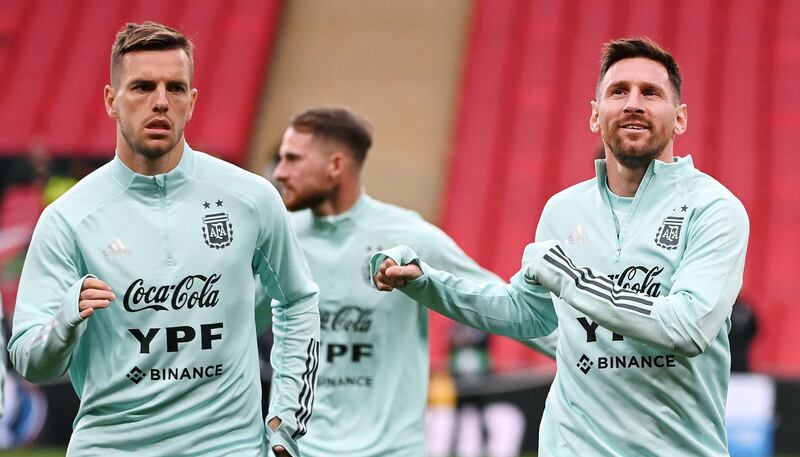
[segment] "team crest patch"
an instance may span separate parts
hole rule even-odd
[[[672,216],[668,216],[663,221],[656,234],[655,241],[656,245],[666,250],[676,250],[678,245],[681,229],[684,219],[684,217]]]
[[[202,230],[205,243],[210,247],[216,249],[221,249],[230,245],[233,240],[233,232],[229,217],[226,213],[216,213],[203,216],[203,226]]]

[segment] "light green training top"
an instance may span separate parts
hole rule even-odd
[[[494,332],[517,337],[532,337],[549,333],[558,324],[557,374],[549,394],[540,430],[539,456],[664,456],[722,457],[728,455],[724,420],[730,360],[728,334],[732,306],[741,286],[749,226],[746,212],[739,200],[718,182],[695,169],[690,156],[670,163],[654,161],[647,170],[625,219],[619,224],[608,201],[605,160],[597,161],[597,177],[567,189],[551,198],[543,211],[537,231],[537,242],[525,248],[521,269],[504,288],[493,285],[478,286],[422,263],[424,275],[400,289],[411,297],[452,318]],[[405,246],[372,257],[373,272],[387,254],[403,265],[423,258]]]
[[[145,456],[264,456],[268,445],[283,444],[297,457],[296,438],[305,432],[312,404],[319,335],[318,294],[278,193],[267,180],[186,146],[178,166],[164,175],[144,176],[132,172],[117,158],[89,175],[46,209],[37,224],[23,269],[9,349],[14,366],[27,379],[39,383],[61,376],[66,370],[81,401],[67,455],[86,456],[140,455]],[[261,395],[254,315],[254,288],[261,287],[276,300],[273,311],[275,339],[272,360],[276,374],[276,396],[270,404],[269,417],[279,416],[284,422],[273,436],[261,419]],[[90,274],[110,284],[117,300],[84,321],[80,319],[78,306],[81,284]]]
[[[4,383],[6,375],[5,356],[4,354],[0,354],[0,417],[2,417],[4,410]],[[0,297],[0,348],[5,348],[5,344],[4,331],[2,325],[3,313],[3,309],[2,300]]]
[[[378,201],[362,194],[354,206],[341,215],[317,217],[309,210],[293,213],[291,218],[314,277],[320,288],[321,345],[317,400],[307,435],[299,445],[305,457],[418,457],[426,455],[424,421],[428,378],[427,310],[400,292],[384,294],[371,287],[367,260],[377,251],[399,244],[414,246],[434,265],[475,281],[503,284],[498,277],[477,265],[441,230],[423,220],[417,213]]]

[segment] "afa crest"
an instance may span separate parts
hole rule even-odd
[[[656,245],[666,250],[676,250],[679,243],[681,228],[685,217],[669,216],[664,219],[656,234],[655,241]]]
[[[203,226],[202,230],[205,243],[210,247],[216,249],[221,249],[230,245],[233,240],[233,233],[232,226],[226,213],[216,213],[203,216]]]

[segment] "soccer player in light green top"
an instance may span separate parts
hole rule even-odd
[[[41,383],[68,372],[81,402],[67,454],[78,456],[265,456],[270,446],[278,456],[300,456],[295,440],[305,433],[313,401],[319,337],[318,289],[313,281],[277,191],[267,180],[188,147],[182,134],[195,106],[198,91],[192,87],[192,46],[185,36],[163,25],[148,22],[123,26],[112,49],[111,84],[105,87],[105,108],[117,125],[116,158],[84,179],[46,209],[37,224],[23,269],[9,349],[14,366],[27,379]],[[272,355],[277,393],[269,408],[267,428],[262,418],[260,380],[254,319],[256,286],[275,299],[273,313],[275,344]]]
[[[349,111],[339,108],[319,108],[306,111],[294,117],[284,135],[274,176],[282,188],[284,203],[292,213],[292,221],[314,277],[320,288],[321,346],[317,400],[307,435],[299,445],[305,457],[347,456],[352,457],[418,457],[426,455],[424,423],[428,378],[427,310],[402,294],[382,294],[371,287],[367,261],[373,253],[400,243],[412,246],[424,253],[431,263],[478,282],[502,283],[495,275],[479,267],[448,236],[413,212],[375,200],[362,191],[360,173],[372,140],[367,123]],[[555,346],[551,340],[527,344],[546,350]]]
[[[606,44],[590,120],[591,131],[601,133],[607,159],[596,162],[597,177],[554,195],[546,205],[537,228],[537,242],[525,248],[521,269],[506,286],[478,286],[427,265],[408,247],[394,248],[371,259],[376,284],[382,291],[398,287],[409,296],[453,318],[487,330],[517,337],[532,337],[549,333],[558,321],[557,374],[549,395],[540,431],[540,456],[673,456],[717,457],[728,456],[724,419],[730,360],[728,333],[732,306],[741,286],[748,234],[748,219],[741,202],[718,182],[694,168],[691,157],[673,157],[673,139],[687,128],[687,106],[681,102],[679,68],[672,56],[648,39],[622,39]]]

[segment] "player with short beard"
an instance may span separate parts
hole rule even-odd
[[[299,445],[304,457],[418,457],[426,455],[424,420],[428,377],[427,310],[402,294],[383,295],[371,288],[366,260],[378,250],[401,243],[415,247],[435,264],[478,282],[503,283],[495,275],[479,267],[443,232],[413,212],[371,198],[362,190],[361,171],[372,142],[371,133],[365,121],[344,108],[314,108],[295,116],[284,134],[274,175],[282,190],[284,203],[292,212],[291,219],[314,277],[320,287],[321,343],[318,396],[308,434]],[[550,355],[554,352],[555,336],[541,341],[522,341]]]
[[[319,339],[318,290],[313,282],[277,191],[267,180],[189,147],[182,133],[198,99],[193,84],[193,45],[184,35],[164,25],[149,22],[123,26],[112,48],[111,83],[105,87],[105,108],[117,126],[115,158],[85,178],[45,210],[37,224],[23,267],[9,351],[16,370],[31,382],[46,382],[68,373],[81,402],[67,452],[70,456],[264,456],[270,447],[279,457],[299,457],[296,440],[304,434],[313,403]],[[256,288],[273,298],[275,393],[265,424],[261,415],[261,390],[254,318]]]
[[[634,38],[611,41],[604,48],[599,79],[589,122],[592,131],[602,136],[606,159],[596,160],[596,177],[555,194],[546,204],[537,227],[536,242],[525,247],[521,269],[506,287],[478,286],[428,265],[409,247],[397,247],[373,256],[371,266],[377,288],[385,291],[398,287],[405,294],[450,317],[489,331],[516,337],[537,337],[558,328],[557,372],[541,422],[539,456],[663,456],[728,457],[725,424],[725,407],[730,365],[728,334],[732,306],[741,286],[749,228],[748,217],[740,201],[717,181],[694,168],[691,157],[673,157],[673,142],[687,127],[687,106],[681,102],[681,79],[675,59],[651,40]],[[625,271],[660,272],[648,287],[623,287],[621,282],[645,285],[643,277],[611,281]],[[580,240],[569,236],[580,229]]]

